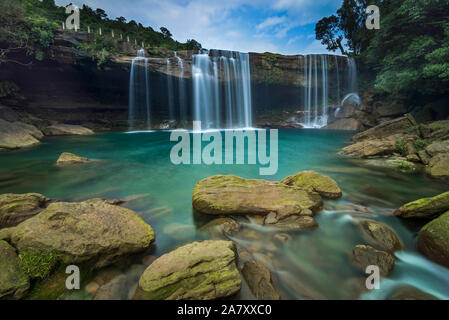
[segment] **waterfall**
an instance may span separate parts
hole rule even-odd
[[[235,128],[247,128],[252,126],[252,118],[251,85],[250,74],[249,55],[245,53],[212,50],[210,53],[202,53],[193,56],[192,72],[193,76],[194,116],[194,120],[200,120],[204,129]]]
[[[128,125],[129,129],[134,129],[144,124],[148,130],[151,126],[150,109],[150,100],[148,64],[148,58],[145,57],[145,51],[141,49],[137,51],[137,57],[133,59],[131,65],[129,89],[129,96]]]
[[[357,70],[355,61],[351,58],[346,58],[346,64],[343,74],[340,70],[339,61],[339,57],[334,55],[333,67],[336,72],[328,72],[332,64],[329,60],[329,55],[325,54],[313,54],[300,57],[300,62],[303,68],[304,84],[303,94],[304,114],[303,126],[307,128],[321,128],[327,125],[329,114],[329,101],[330,97],[340,105],[349,100],[354,103],[360,104],[360,99],[357,93]],[[341,96],[345,97],[341,101]],[[341,80],[343,78],[343,85]]]
[[[174,52],[174,55],[178,62],[178,66],[180,70],[180,75],[178,79],[179,85],[178,83],[179,97],[179,119],[180,123],[185,123],[187,120],[187,112],[186,99],[186,95],[184,79],[184,63],[182,59],[182,58],[177,55],[177,52]]]
[[[168,57],[166,61],[167,67],[167,85],[168,103],[170,120],[175,120],[174,101],[173,81],[171,74],[170,65],[170,60]]]

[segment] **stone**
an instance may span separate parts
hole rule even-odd
[[[58,124],[54,124],[52,125],[47,127],[43,129],[43,133],[47,136],[55,136],[76,135],[93,135],[94,133],[93,131],[87,128],[78,125]]]
[[[36,252],[41,254],[52,253],[58,255],[60,260],[65,263],[79,263],[87,261],[92,262],[94,268],[101,268],[114,263],[124,256],[143,251],[148,248],[155,238],[154,231],[134,212],[128,209],[108,204],[100,199],[94,199],[79,203],[67,203],[63,202],[53,203],[37,215],[8,230],[6,235],[10,241],[20,252]]]
[[[214,237],[226,235],[229,235],[239,230],[240,230],[241,226],[238,222],[231,218],[225,217],[221,218],[215,219],[200,228],[200,231],[205,232],[207,232],[210,236]]]
[[[260,263],[254,260],[245,262],[245,263],[242,269],[242,274],[251,291],[258,300],[280,300],[280,296],[273,284],[272,276],[270,270]]]
[[[430,159],[429,162],[427,169],[427,174],[428,174],[434,178],[442,179],[443,180],[448,181],[449,179],[449,154],[438,154],[438,155]]]
[[[371,140],[364,140],[348,146],[343,148],[339,153],[341,155],[354,158],[364,158],[376,156],[386,155],[393,154],[396,150],[396,141],[389,139],[375,139]]]
[[[10,122],[0,119],[0,150],[10,150],[22,148],[35,146],[41,143],[39,140],[43,138],[42,132],[35,127],[31,125],[20,122]]]
[[[98,291],[100,287],[100,286],[97,282],[93,281],[89,283],[85,286],[85,291],[91,295],[91,296],[95,296],[95,295]]]
[[[297,215],[301,215],[304,210],[312,210],[314,213],[321,209],[323,203],[321,198],[318,194],[305,191],[279,183],[271,182],[264,180],[249,180],[232,175],[226,176],[219,175],[204,179],[197,183],[194,189],[192,203],[195,210],[200,213],[214,215],[260,215],[264,216],[274,212],[278,214],[278,220],[286,216]]]
[[[97,291],[95,295],[94,300],[126,300],[128,295],[125,289],[127,285],[127,279],[125,275],[119,275],[100,287]]]
[[[337,199],[342,197],[342,192],[335,180],[327,176],[318,173],[314,171],[304,171],[288,177],[287,177],[281,181],[281,183],[299,188],[308,191],[312,190],[318,193],[324,198],[333,199]]]
[[[16,250],[5,241],[0,240],[0,298],[21,299],[27,292],[30,286],[29,278],[28,277],[21,268],[20,261],[16,253]]]
[[[216,240],[206,240],[208,241],[193,242],[178,248],[162,256],[152,263],[144,272],[139,281],[139,291],[137,294],[138,298],[149,300],[205,300],[223,298],[231,296],[238,292],[241,287],[241,278],[236,265],[236,256],[234,244],[230,241]]]
[[[386,117],[402,115],[406,113],[408,111],[407,110],[404,105],[398,102],[394,101],[386,104],[377,104],[375,109],[378,114],[382,117]]]
[[[398,209],[393,212],[394,215],[403,218],[421,218],[430,219],[435,217],[449,210],[449,192],[444,193],[433,197],[420,199],[406,204],[402,206]]]
[[[432,157],[442,153],[449,153],[449,140],[445,140],[447,141],[436,141],[431,144],[425,148],[425,151]]]
[[[367,267],[371,265],[378,266],[380,271],[381,276],[388,277],[391,273],[393,269],[395,264],[395,260],[394,256],[387,252],[383,251],[377,250],[370,246],[361,245],[357,245],[353,251],[353,255],[354,261],[359,268],[365,273]]]
[[[354,136],[351,140],[354,142],[359,142],[365,140],[369,140],[385,138],[395,134],[406,132],[409,128],[417,124],[414,118],[410,114],[406,114],[405,116],[388,121],[385,122],[377,126],[360,133]]]
[[[323,128],[323,129],[334,130],[340,130],[355,131],[359,131],[364,129],[364,125],[362,124],[360,120],[355,119],[351,118],[346,118],[342,119],[337,119]]]
[[[383,223],[377,221],[366,219],[356,219],[356,224],[358,228],[361,232],[363,239],[374,248],[392,253],[401,250],[403,247],[401,242],[396,234],[390,227]]]
[[[418,247],[419,251],[432,260],[449,268],[449,245],[448,247],[449,239],[449,212],[447,212],[438,218],[430,222],[423,227],[419,233],[418,238]]]
[[[418,289],[414,287],[406,285],[401,285],[393,290],[393,291],[386,300],[417,300],[421,301],[428,300],[439,300],[439,299],[430,294],[429,294]]]
[[[6,227],[10,227],[16,225],[21,222],[36,214],[44,209],[47,203],[48,199],[44,196],[40,194],[32,193],[26,194],[0,194],[0,228]]]
[[[380,168],[393,170],[402,172],[403,173],[412,173],[420,171],[423,167],[421,165],[413,162],[408,161],[406,158],[393,157],[391,158],[381,158],[369,159],[359,160],[360,165],[367,167]]]
[[[59,157],[56,162],[56,165],[60,166],[78,164],[82,164],[90,162],[92,160],[86,159],[88,158],[81,157],[71,153],[63,152]]]

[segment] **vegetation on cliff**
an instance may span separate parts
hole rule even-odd
[[[382,92],[417,103],[424,103],[449,94],[449,24],[447,18],[447,0],[389,0],[376,2],[381,14],[380,29],[367,30],[365,23],[367,16],[365,10],[371,3],[366,0],[344,0],[342,6],[335,15],[323,18],[316,24],[316,37],[331,51],[339,50],[344,54],[348,51],[349,55],[356,57],[365,77],[366,84],[374,84],[375,88]]]

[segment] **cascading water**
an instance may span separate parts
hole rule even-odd
[[[339,106],[344,104],[349,98],[352,103],[360,104],[360,99],[357,93],[357,71],[354,59],[350,58],[346,58],[346,65],[343,72],[341,69],[342,65],[339,65],[339,56],[334,56],[333,63],[327,54],[314,54],[300,57],[300,61],[303,68],[304,84],[303,96],[304,110],[304,116],[303,125],[307,128],[322,128],[328,124],[330,95],[332,95],[332,101],[338,101]],[[330,89],[330,83],[336,84]],[[333,68],[336,72],[329,72]],[[340,101],[342,95],[344,99]]]
[[[192,75],[193,73],[194,120],[199,120],[202,124],[202,129],[237,128],[248,128],[252,126],[252,113],[251,90],[249,55],[245,53],[213,50],[209,53],[198,54],[193,56]]]
[[[151,110],[150,101],[150,91],[148,67],[148,58],[146,58],[144,49],[138,50],[136,58],[133,59],[131,65],[129,91],[129,100],[128,123],[129,130],[139,127],[137,126],[146,126],[146,128],[151,128],[151,119],[150,114]]]
[[[171,68],[170,61],[169,57],[166,61],[167,65],[167,85],[168,103],[170,120],[175,120],[174,101],[173,78],[172,80],[170,66]]]
[[[179,95],[179,119],[181,123],[185,123],[187,120],[187,114],[186,97],[186,93],[184,79],[184,63],[182,59],[182,58],[177,55],[177,52],[174,52],[174,55],[178,62],[178,66],[180,70],[180,75],[178,79],[179,85],[178,83]]]

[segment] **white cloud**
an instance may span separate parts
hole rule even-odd
[[[274,16],[275,17],[270,17],[264,20],[263,22],[256,26],[256,29],[259,30],[268,28],[282,24],[286,19],[286,17],[284,16],[280,17]]]

